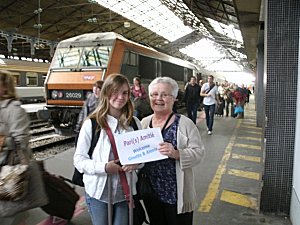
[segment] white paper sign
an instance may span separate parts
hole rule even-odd
[[[141,163],[159,160],[167,158],[168,157],[163,155],[158,151],[159,143],[164,142],[162,137],[160,128],[150,128],[148,129],[138,130],[122,134],[115,135],[115,140],[118,153],[120,161],[122,165]]]

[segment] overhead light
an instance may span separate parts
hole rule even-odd
[[[124,22],[124,26],[125,28],[129,28],[131,26],[130,22]]]
[[[39,24],[35,24],[32,26],[36,29],[38,29],[42,28],[42,24],[38,23]]]
[[[88,17],[87,22],[92,23],[97,23],[97,18],[95,17],[91,17],[93,18],[89,18]]]

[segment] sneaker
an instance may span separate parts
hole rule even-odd
[[[209,131],[209,128],[207,128],[207,131]]]
[[[211,135],[212,133],[212,131],[208,131],[208,135]]]

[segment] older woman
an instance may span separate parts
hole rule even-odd
[[[175,80],[168,77],[158,77],[150,83],[149,87],[150,104],[154,113],[142,120],[142,124],[143,128],[157,127],[161,128],[161,130],[164,142],[159,144],[159,150],[161,154],[168,156],[168,159],[145,163],[145,169],[150,179],[154,192],[154,196],[145,198],[144,201],[151,224],[156,225],[191,225],[193,220],[193,211],[196,205],[196,195],[194,181],[194,177],[192,168],[200,162],[204,155],[204,147],[198,130],[192,120],[182,115],[173,113],[172,108],[178,92],[178,86]]]

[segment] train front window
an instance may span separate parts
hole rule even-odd
[[[52,68],[77,68],[83,48],[82,47],[78,48],[77,47],[73,47],[71,48],[61,48],[57,49],[53,59],[52,62]]]
[[[107,67],[108,62],[112,47],[110,46],[99,46],[95,47],[79,47],[65,48],[61,48],[57,49],[53,59],[52,62],[52,68],[70,68],[70,69],[74,68],[99,67]]]
[[[79,66],[80,68],[93,67],[107,67],[109,58],[111,51],[112,46],[99,46],[97,47],[85,47],[84,51],[80,60]]]

